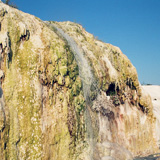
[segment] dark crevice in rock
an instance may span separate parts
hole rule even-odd
[[[133,82],[132,79],[128,79],[126,83],[126,85],[128,85],[130,89],[135,90],[136,90],[136,87],[135,87]]]
[[[115,84],[116,83],[111,83],[109,86],[108,90],[106,92],[107,96],[109,96],[116,95]]]
[[[28,41],[30,37],[30,33],[29,30],[26,30],[26,34],[22,35],[21,34],[20,41]]]
[[[9,34],[9,32],[7,32],[6,43],[6,45],[5,45],[1,43],[0,44],[0,70],[2,67],[4,62],[5,64],[6,62],[6,67],[9,68],[9,65],[12,61],[13,51],[12,53],[11,46],[11,42]]]
[[[143,113],[148,113],[148,108],[147,108],[143,106],[139,103],[140,109],[141,109]]]
[[[8,61],[8,69],[9,67],[9,63],[13,62],[12,61],[12,59],[13,53],[11,47],[11,42],[10,37],[8,32],[8,46],[9,44],[8,49],[7,57]]]
[[[0,11],[0,17],[4,17],[6,13],[7,14],[8,13],[3,7]]]
[[[4,44],[0,43],[0,54],[2,54],[4,50],[3,49],[3,45]]]
[[[113,103],[115,107],[120,105],[121,103],[121,101],[119,97],[119,90],[120,92],[119,86],[116,87],[115,83],[111,83],[109,86],[108,90],[106,91],[106,95],[109,96],[111,96],[112,103]]]

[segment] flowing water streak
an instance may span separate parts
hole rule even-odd
[[[93,77],[90,66],[89,66],[87,61],[84,56],[82,51],[80,49],[76,43],[68,34],[64,33],[64,31],[56,26],[57,25],[52,24],[52,25],[61,35],[67,42],[71,49],[73,53],[79,68],[79,74],[83,84],[83,89],[85,100],[88,102],[89,101],[90,91],[91,86],[93,82]]]
[[[91,68],[88,63],[85,57],[84,58],[84,54],[73,39],[61,29],[54,24],[51,24],[47,23],[51,26],[55,29],[56,29],[57,34],[63,37],[63,39],[65,39],[70,47],[70,48],[74,55],[76,61],[79,68],[79,74],[83,85],[83,89],[84,97],[86,101],[87,106],[88,108],[90,103],[90,102],[91,84],[92,86],[94,82],[94,78],[93,75],[91,71]],[[89,156],[91,160],[93,159],[94,141],[93,135],[93,131],[91,119],[89,110],[90,109],[86,108],[85,112],[85,116],[87,129],[87,137],[89,142],[90,150],[90,154]]]

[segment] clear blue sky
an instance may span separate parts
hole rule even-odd
[[[160,0],[42,0],[37,1],[31,0],[11,0],[16,3],[20,10],[34,15],[38,17],[43,20],[64,21],[71,21],[80,23],[89,32],[93,34],[103,41],[114,45],[119,47],[125,55],[126,54],[136,68],[138,73],[139,81],[142,83],[147,83],[156,84],[160,85]]]

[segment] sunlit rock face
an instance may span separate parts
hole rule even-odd
[[[27,159],[76,160],[99,160],[114,159],[118,160],[131,159],[135,156],[148,154],[158,152],[159,143],[156,134],[158,130],[158,121],[153,113],[152,101],[149,95],[143,91],[139,84],[136,70],[129,60],[117,47],[101,42],[83,29],[81,25],[70,22],[44,22],[33,16],[9,7],[0,2],[0,78],[1,82],[0,95],[0,151],[1,159]]]
[[[154,130],[157,141],[157,144],[160,148],[160,86],[154,85],[145,85],[147,86],[142,86],[145,91],[151,95],[151,97],[153,105],[153,113],[156,118],[156,124],[155,122],[156,127],[156,130]]]

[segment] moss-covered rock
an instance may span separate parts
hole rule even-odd
[[[95,37],[84,30],[81,25],[70,22],[54,22],[46,23],[35,17],[12,8],[0,2],[0,19],[1,23],[0,38],[0,77],[1,81],[0,100],[0,149],[1,159],[45,159],[68,160],[81,159],[86,160],[97,157],[104,158],[100,156],[110,153],[114,153],[113,146],[111,151],[107,149],[103,154],[96,150],[96,145],[108,141],[122,145],[135,154],[144,153],[149,149],[153,152],[157,151],[156,145],[153,134],[154,126],[154,118],[152,112],[152,105],[149,96],[142,91],[138,81],[136,70],[126,56],[117,47],[102,42],[94,38]],[[89,70],[92,74],[91,79],[86,79],[88,72],[82,74],[82,68],[74,55],[73,49],[68,44],[64,37],[57,32],[51,24],[53,23],[66,32],[69,36],[73,38],[77,45],[83,53],[82,57],[87,63]],[[146,146],[148,141],[150,146]],[[88,88],[87,84],[90,84]]]
[[[43,22],[33,16],[24,13],[5,5],[0,2],[1,14],[1,28],[0,35],[1,33],[0,43],[4,47],[2,48],[1,69],[5,76],[0,77],[3,79],[2,87],[5,99],[5,104],[8,108],[10,114],[7,114],[7,109],[0,107],[0,113],[1,117],[0,122],[0,129],[2,133],[0,141],[1,147],[2,159],[49,159],[73,159],[74,155],[82,151],[76,149],[80,139],[84,139],[84,134],[76,138],[84,124],[76,110],[75,106],[77,105],[74,100],[79,95],[83,96],[80,90],[81,86],[81,82],[78,76],[78,68],[73,55],[69,48],[66,48],[66,42],[60,37],[50,28]],[[71,101],[69,101],[70,91],[71,89],[75,90],[76,94]],[[73,123],[77,120],[76,125],[69,126],[68,122]],[[71,74],[74,81],[69,78],[70,73]],[[71,68],[73,68],[73,73],[71,73]],[[73,118],[69,118],[70,113]],[[4,115],[8,116],[5,119]]]

